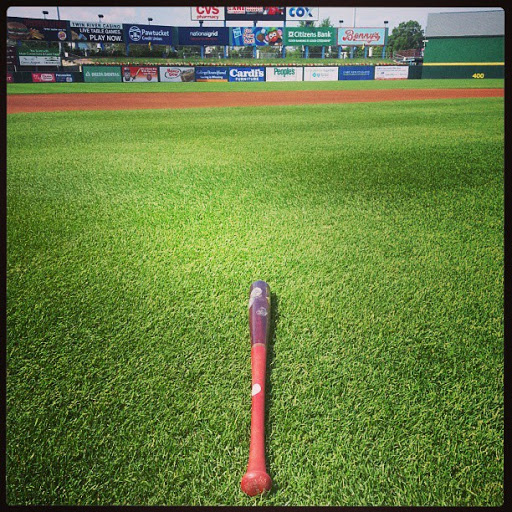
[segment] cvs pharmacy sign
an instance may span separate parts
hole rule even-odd
[[[224,20],[225,18],[224,7],[204,6],[197,6],[195,7],[191,7],[191,19],[200,21],[207,20]]]

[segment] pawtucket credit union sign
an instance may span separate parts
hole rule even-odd
[[[343,46],[362,46],[363,44],[366,46],[383,46],[385,43],[385,28],[354,28],[338,28],[338,45]]]

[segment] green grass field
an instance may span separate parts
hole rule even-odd
[[[496,506],[503,503],[503,205],[504,100],[494,98],[276,107],[20,114],[8,115],[7,352],[7,498],[9,504],[66,505],[183,505]],[[250,499],[239,490],[249,450],[251,369],[247,311],[249,285],[256,279],[267,280],[273,293],[273,333],[269,350],[267,402],[267,464],[275,488],[266,496]]]
[[[63,93],[116,92],[202,92],[269,91],[308,90],[363,90],[386,89],[411,89],[416,88],[425,89],[464,88],[504,88],[504,79],[426,79],[424,80],[380,80],[354,81],[348,80],[327,82],[277,82],[231,83],[214,82],[168,83],[49,83],[36,84],[30,83],[7,84],[7,94]]]

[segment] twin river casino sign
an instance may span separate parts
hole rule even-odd
[[[112,43],[123,43],[123,25],[115,23],[100,23],[92,22],[70,21],[70,29],[72,41],[83,42]]]

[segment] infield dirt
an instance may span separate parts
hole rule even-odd
[[[402,89],[404,90],[338,91],[289,91],[267,92],[217,92],[199,93],[195,92],[173,93],[162,92],[146,93],[91,93],[47,94],[11,94],[7,96],[7,113],[19,113],[67,111],[163,109],[222,107],[265,106],[340,103],[373,102],[389,101],[495,97],[504,97],[504,89]]]

